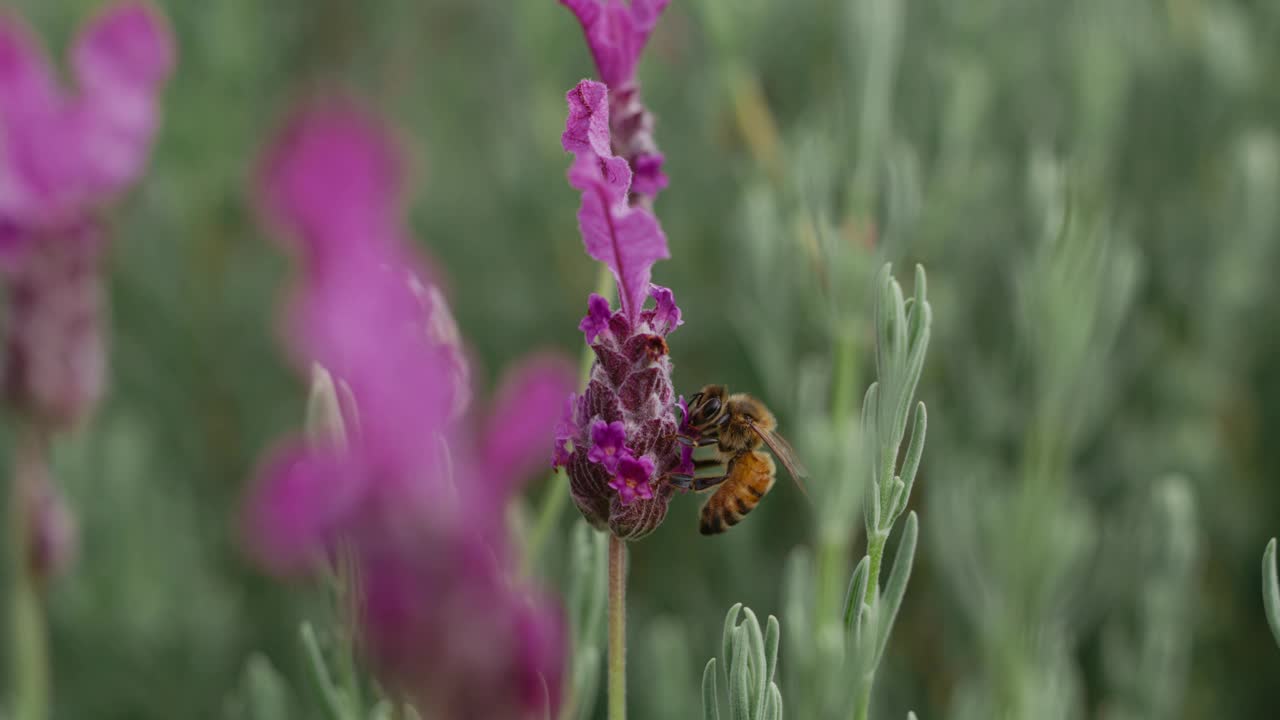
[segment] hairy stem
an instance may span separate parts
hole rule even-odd
[[[608,720],[625,720],[626,715],[625,642],[625,603],[627,550],[625,541],[610,534],[608,559]]]
[[[40,434],[27,427],[19,435],[18,445],[15,449],[9,508],[11,529],[9,575],[11,621],[11,712],[14,720],[44,720],[48,715],[50,687],[47,645],[41,588],[32,563],[34,531],[32,515],[43,479],[44,447]]]

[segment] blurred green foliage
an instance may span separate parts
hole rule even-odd
[[[777,666],[790,717],[808,717],[798,655],[822,641],[790,634],[784,568],[797,545],[813,548],[793,569],[816,566],[815,613],[835,611],[863,541],[858,504],[866,470],[847,444],[872,375],[871,275],[883,259],[929,267],[934,339],[918,394],[930,406],[930,440],[911,508],[920,515],[921,552],[878,679],[873,717],[1175,717],[1264,717],[1280,703],[1280,662],[1258,599],[1257,549],[1280,528],[1280,445],[1280,332],[1280,82],[1280,5],[1270,0],[792,0],[676,0],[663,18],[640,71],[672,182],[656,206],[673,252],[654,279],[676,290],[687,324],[670,339],[680,391],[719,381],[767,400],[813,470],[814,506],[783,482],[745,524],[714,540],[695,533],[696,500],[677,501],[665,526],[632,549],[630,697],[635,718],[698,716],[700,663],[719,649],[723,610],[737,601],[780,619],[785,639]],[[257,148],[291,101],[319,88],[347,87],[400,125],[417,161],[410,223],[438,263],[482,380],[534,347],[579,353],[578,323],[597,271],[582,251],[560,143],[565,90],[592,70],[576,21],[553,1],[168,0],[181,54],[150,176],[112,217],[112,394],[91,427],[58,445],[54,462],[83,526],[78,568],[53,588],[51,612],[57,719],[216,717],[241,684],[276,686],[274,667],[295,687],[305,675],[297,623],[328,616],[324,588],[267,580],[248,564],[236,539],[237,503],[260,451],[301,419],[307,388],[282,362],[275,325],[288,262],[256,223],[251,179]],[[64,48],[90,0],[17,0],[53,48]],[[572,512],[566,512],[543,571],[551,585],[566,589]]]

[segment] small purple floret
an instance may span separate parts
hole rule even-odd
[[[653,496],[650,480],[654,471],[654,462],[647,457],[635,458],[628,455],[622,458],[618,463],[615,477],[610,481],[609,486],[617,490],[622,506],[628,506],[638,499],[651,500]]]
[[[592,423],[591,430],[592,447],[588,454],[588,459],[603,466],[608,472],[617,472],[619,463],[622,459],[631,457],[625,445],[626,437],[624,424],[618,420],[607,424],[602,420],[596,420]]]
[[[610,330],[609,322],[612,314],[608,300],[594,292],[588,299],[588,313],[579,325],[579,329],[584,332],[588,345],[594,342],[599,335]]]

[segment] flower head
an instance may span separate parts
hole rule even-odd
[[[602,84],[584,80],[566,95],[569,109],[562,145],[576,156],[569,173],[570,183],[583,193],[578,222],[588,254],[609,266],[617,282],[621,308],[613,310],[605,298],[592,294],[580,328],[596,357],[586,390],[574,398],[572,412],[559,426],[554,462],[568,468],[573,497],[586,518],[598,527],[607,527],[618,536],[635,539],[651,532],[664,517],[673,488],[664,476],[682,464],[682,446],[675,440],[676,426],[666,335],[680,324],[680,313],[670,290],[650,284],[652,263],[669,256],[665,236],[650,209],[627,203],[631,166],[610,152],[607,94]],[[647,298],[652,297],[656,306],[645,309]]]
[[[650,283],[652,264],[669,256],[666,237],[647,202],[634,202],[642,168],[652,170],[657,166],[613,154],[613,147],[627,147],[618,132],[635,130],[610,121],[612,106],[634,99],[633,66],[664,2],[636,2],[629,8],[619,3],[566,2],[582,21],[603,76],[624,84],[624,90],[585,79],[566,94],[568,112],[561,145],[575,156],[568,174],[570,184],[582,193],[578,224],[588,254],[608,267],[616,279],[620,308],[614,311],[606,298],[593,294],[588,301],[588,311],[579,326],[596,358],[585,391],[570,398],[571,406],[557,429],[553,464],[567,468],[574,503],[592,525],[626,539],[638,539],[653,531],[664,519],[674,487],[666,476],[691,464],[691,457],[676,439],[677,425],[666,336],[682,322],[671,291]],[[640,192],[657,192],[652,182]],[[644,307],[650,296],[656,305]]]
[[[362,647],[386,684],[414,701],[426,717],[530,717],[556,701],[564,661],[559,611],[515,580],[503,509],[550,439],[572,376],[558,359],[534,358],[511,371],[478,433],[461,417],[470,406],[469,378],[455,322],[423,263],[402,246],[398,201],[402,177],[388,132],[350,102],[328,102],[309,107],[294,117],[265,158],[263,177],[264,209],[279,227],[291,234],[303,268],[286,316],[286,340],[302,373],[318,363],[335,379],[325,386],[344,395],[327,404],[326,432],[343,432],[342,443],[285,439],[255,481],[247,506],[247,532],[254,551],[266,568],[283,573],[310,569],[330,558],[341,541],[357,562]]]

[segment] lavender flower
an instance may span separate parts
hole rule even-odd
[[[687,470],[692,460],[675,438],[679,427],[673,410],[676,400],[672,387],[666,335],[682,322],[671,290],[650,284],[652,263],[669,256],[665,236],[650,209],[627,203],[633,170],[625,159],[611,155],[608,92],[603,84],[585,79],[566,95],[569,111],[561,144],[576,156],[569,172],[570,183],[583,193],[578,222],[588,254],[609,266],[617,281],[620,309],[614,311],[605,298],[593,294],[580,327],[596,358],[585,393],[572,399],[557,430],[554,464],[568,468],[573,499],[588,521],[625,539],[637,539],[651,532],[664,518],[674,488],[666,477],[670,472]],[[646,298],[653,297],[656,307],[645,309]]]
[[[653,138],[654,118],[641,101],[635,74],[639,58],[668,0],[560,0],[579,20],[601,79],[609,91],[609,112],[605,120],[615,149],[631,168],[633,178],[630,189],[638,203],[650,205],[660,190],[667,188],[668,179],[662,171],[664,159]]]
[[[317,363],[331,373],[342,392],[317,440],[286,438],[265,463],[247,503],[247,532],[254,551],[266,567],[280,574],[307,571],[330,560],[341,542],[356,561],[360,647],[386,685],[415,703],[424,717],[531,717],[557,705],[564,657],[559,611],[516,582],[503,511],[547,442],[572,374],[557,360],[534,358],[510,373],[479,433],[459,420],[470,406],[466,367],[453,320],[424,264],[404,248],[399,203],[404,174],[385,130],[349,103],[326,103],[300,111],[268,154],[264,174],[264,209],[296,248],[303,270],[286,317],[286,340],[301,371]],[[322,440],[340,430],[341,443]]]
[[[173,65],[173,44],[165,23],[148,5],[128,1],[112,6],[88,23],[70,52],[77,93],[63,93],[33,34],[15,14],[0,14],[0,270],[8,281],[11,313],[5,340],[4,394],[35,422],[51,430],[75,424],[90,412],[102,393],[106,370],[102,314],[103,293],[100,263],[105,235],[94,212],[134,183],[142,173],[159,117],[157,96]]]

